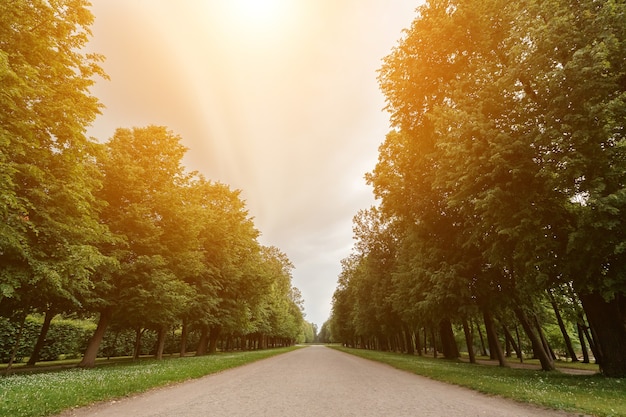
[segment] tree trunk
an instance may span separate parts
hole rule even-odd
[[[140,357],[141,351],[141,343],[143,334],[145,330],[140,327],[136,327],[135,330],[136,337],[135,339],[134,350],[133,359],[137,361]]]
[[[221,328],[219,326],[215,326],[210,329],[209,338],[208,354],[215,354],[217,350],[217,343],[219,336],[221,332]]]
[[[382,336],[381,337],[377,337],[377,338],[379,342],[377,345],[377,350],[380,350],[385,352],[389,350],[388,348],[389,344],[388,340],[386,337]]]
[[[550,371],[555,369],[554,362],[550,354],[546,351],[540,338],[535,331],[534,331],[528,318],[524,311],[520,308],[515,308],[514,311],[523,328],[530,340],[535,354],[540,361],[543,370]]]
[[[433,351],[433,357],[436,358],[438,357],[437,342],[436,333],[434,329],[435,328],[431,328],[431,340]]]
[[[89,342],[82,359],[78,366],[87,368],[94,366],[98,351],[112,317],[112,309],[106,309],[101,311],[97,327]]]
[[[470,327],[466,318],[463,318],[462,321],[463,328],[467,347],[469,358],[469,363],[475,364],[476,361],[473,344],[473,335]]]
[[[595,331],[596,350],[602,355],[599,363],[601,372],[606,376],[621,378],[626,377],[626,352],[624,348],[626,345],[626,296],[621,293],[615,294],[613,298],[607,301],[600,294],[594,293],[579,294],[592,330]]]
[[[512,349],[511,338],[509,338],[509,333],[505,325],[502,326],[503,333],[505,337],[504,339],[505,343],[505,357],[509,359],[512,355]]]
[[[9,361],[5,370],[5,375],[9,375],[11,372],[13,364],[17,355],[17,352],[19,348],[23,334],[23,332],[25,325],[26,317],[25,313],[21,320],[20,325],[16,339],[12,349]]]
[[[407,325],[403,323],[402,325],[403,333],[405,340],[406,353],[410,355],[412,355],[415,353],[412,334],[411,333],[408,326]]]
[[[481,330],[480,325],[477,320],[476,325],[477,333],[478,333],[481,345],[481,350],[482,356],[488,356],[487,349],[486,351],[486,346],[484,341],[484,337]],[[472,322],[472,321],[470,318],[470,326]]]
[[[517,344],[519,348],[519,357],[520,363],[523,363],[523,354],[522,349],[521,340],[519,332],[518,326],[519,325],[515,324],[515,329]]]
[[[159,328],[157,342],[157,347],[155,357],[155,359],[160,360],[164,357],[163,356],[165,344],[167,333],[167,327],[163,325]]]
[[[396,333],[395,339],[396,341],[395,342],[397,346],[397,351],[403,353],[407,353],[406,338],[403,331],[398,332],[400,333]]]
[[[543,331],[541,324],[536,314],[533,314],[534,322],[543,346],[546,352],[548,352],[553,361],[557,359],[555,354],[548,342]]]
[[[585,337],[583,327],[580,323],[577,323],[577,331],[581,347],[581,349],[583,357],[583,363],[590,363],[589,353],[588,352],[585,340]]]
[[[208,344],[208,334],[209,330],[207,325],[203,325],[201,331],[201,335],[196,352],[196,356],[202,356],[207,354]]]
[[[595,360],[595,363],[599,363],[601,359],[601,353],[597,350],[597,346],[594,339],[590,333],[589,328],[588,326],[584,325],[582,325],[582,329],[585,337],[589,345],[590,350],[591,350]]]
[[[568,354],[573,362],[578,362],[578,358],[572,344],[571,339],[568,333],[560,312],[558,305],[554,296],[551,290],[548,290],[549,299],[555,313],[556,318],[560,329],[563,336]]]
[[[497,347],[494,346],[494,339],[491,335],[487,321],[489,320],[493,320],[491,316],[491,314],[484,314],[483,320],[485,323],[485,327],[487,339],[488,355],[490,360],[494,360],[498,357],[496,353]]]
[[[188,326],[187,322],[184,318],[182,324],[181,339],[180,348],[180,352],[179,356],[183,358],[186,354],[187,345],[188,331]]]
[[[457,344],[454,335],[451,320],[447,318],[439,321],[439,329],[441,337],[442,343],[442,349],[445,359],[456,359],[460,356]]]
[[[489,310],[485,309],[483,311],[483,318],[484,318],[487,337],[490,348],[490,354],[493,354],[498,361],[501,367],[508,367],[500,344],[498,338],[493,318]]]
[[[419,328],[414,332],[415,340],[415,348],[418,355],[421,356],[423,355],[422,346],[420,335],[420,330]]]
[[[506,326],[503,326],[503,331],[508,344],[515,350],[517,358],[521,360],[522,354],[521,350],[520,348],[516,342],[512,335]]]
[[[44,346],[46,339],[47,334],[50,328],[52,319],[57,315],[54,309],[51,307],[46,310],[43,324],[39,334],[38,338],[27,363],[27,366],[33,366],[39,361],[40,353]]]

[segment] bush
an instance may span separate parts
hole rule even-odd
[[[62,355],[69,358],[78,357],[83,352],[88,340],[95,328],[95,324],[91,321],[56,319],[52,322],[40,355],[40,361],[56,360]],[[16,355],[15,361],[19,362],[30,356],[40,333],[43,322],[43,317],[38,315],[30,315],[25,321]],[[0,318],[0,362],[7,363],[9,360],[20,330],[20,323],[13,322],[6,318]]]
[[[8,318],[0,317],[0,362],[5,363],[9,362],[11,355],[20,332],[21,324],[10,320]],[[16,353],[15,361],[20,362],[24,358],[29,356],[38,335],[38,325],[28,318],[24,323],[20,340]]]
[[[62,354],[65,359],[81,357],[88,341],[95,329],[95,323],[88,321],[58,319],[52,321],[44,346],[40,354],[40,361],[50,361],[58,359]]]
[[[40,353],[40,361],[52,361],[60,358],[67,359],[79,358],[83,354],[96,327],[95,323],[90,320],[65,319],[60,317],[53,320]],[[113,327],[106,332],[97,357],[133,356],[136,334],[133,329],[120,329]],[[43,324],[43,317],[39,315],[30,315],[25,321],[19,346],[16,353],[16,362],[21,362],[30,356],[35,345]],[[20,324],[0,316],[0,363],[8,363],[19,333]],[[141,343],[141,355],[155,355],[158,332],[148,329],[143,332]],[[175,354],[179,352],[181,332],[179,327],[168,331],[164,354]],[[187,346],[187,351],[194,351],[197,347],[200,335],[198,330],[189,332]]]

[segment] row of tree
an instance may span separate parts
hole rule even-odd
[[[173,325],[182,327],[180,352],[185,355],[188,331],[200,332],[198,354],[214,351],[220,334],[255,337],[254,347],[292,343],[303,330],[302,295],[291,283],[292,263],[278,248],[259,245],[259,234],[238,192],[183,169],[182,160],[186,150],[178,136],[162,126],[118,130],[104,145],[86,137],[86,128],[99,113],[100,103],[88,92],[95,76],[107,77],[99,66],[102,56],[83,53],[93,18],[86,0],[70,0],[61,2],[33,1],[0,2],[0,315],[22,324],[30,313],[45,314],[41,334],[29,362],[35,363],[53,317],[61,313],[96,317],[99,323],[82,359],[82,366],[93,365],[105,332],[111,326],[136,329],[138,345],[144,329],[155,329],[159,335],[157,357],[162,353],[166,333]],[[17,332],[14,345],[20,345]]]
[[[381,205],[361,212],[355,217],[355,253],[345,260],[335,295],[331,326],[342,341],[411,333],[424,326],[438,331],[447,357],[459,354],[450,339],[452,323],[462,325],[469,337],[469,319],[481,317],[493,350],[501,351],[497,343],[502,324],[516,322],[522,327],[544,369],[553,369],[552,358],[535,316],[544,301],[568,300],[583,334],[587,329],[595,356],[605,376],[626,377],[626,90],[626,2],[611,0],[522,0],[431,0],[418,9],[418,16],[378,73],[393,128],[380,148],[378,164],[366,177]]]

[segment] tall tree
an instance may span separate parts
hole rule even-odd
[[[618,347],[626,341],[623,311],[623,236],[622,217],[624,181],[624,85],[625,27],[622,2],[521,1],[434,0],[423,6],[405,38],[385,61],[380,78],[393,125],[409,136],[418,134],[424,144],[433,144],[433,187],[442,191],[446,209],[456,208],[470,224],[468,239],[481,249],[487,265],[495,270],[511,302],[532,305],[531,299],[563,279],[573,281],[598,337],[605,375],[626,375],[626,359]],[[415,196],[407,204],[414,205]]]
[[[120,240],[102,248],[105,252],[117,260],[117,266],[99,270],[92,291],[85,295],[84,301],[87,308],[100,314],[98,326],[90,341],[80,366],[93,366],[100,343],[109,324],[114,317],[124,311],[135,314],[149,322],[161,324],[171,320],[184,302],[184,283],[177,278],[173,265],[179,252],[169,241],[176,238],[165,234],[176,220],[172,215],[173,207],[180,206],[180,201],[174,203],[171,198],[182,195],[181,190],[189,181],[189,176],[182,167],[181,161],[186,149],[180,143],[181,138],[163,127],[151,126],[144,128],[118,129],[107,144],[107,153],[100,160],[101,170],[104,176],[104,184],[100,197],[108,204],[102,212],[102,220]],[[186,248],[185,235],[178,235],[178,244]]]
[[[0,200],[0,304],[17,300],[27,310],[37,309],[41,311],[78,309],[77,294],[88,290],[93,269],[107,260],[96,247],[108,237],[106,227],[98,222],[99,203],[94,195],[100,185],[100,176],[93,161],[100,152],[100,146],[85,136],[85,130],[99,112],[100,103],[88,92],[95,76],[107,77],[98,65],[102,57],[82,52],[90,35],[89,27],[93,20],[86,1],[75,0],[60,2],[32,1],[9,1],[0,3]]]
[[[626,4],[618,1],[584,1],[571,5],[565,2],[543,12],[542,16],[549,16],[547,33],[563,29],[564,45],[552,36],[536,36],[539,51],[545,56],[551,56],[550,50],[560,47],[558,56],[552,62],[540,62],[541,68],[551,69],[552,77],[544,77],[534,80],[536,91],[547,100],[546,131],[541,137],[543,146],[550,144],[554,154],[550,168],[568,200],[567,209],[574,219],[568,243],[567,279],[571,280],[581,300],[590,323],[597,336],[596,349],[600,356],[600,366],[603,373],[609,376],[626,377],[626,354],[622,348],[626,343],[626,225],[623,213],[626,208],[626,157],[624,120],[626,116],[626,23],[623,17],[626,12]]]

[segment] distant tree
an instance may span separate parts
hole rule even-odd
[[[334,341],[331,334],[331,323],[330,319],[324,322],[317,335],[317,341],[321,343],[330,343],[334,342]]]
[[[315,340],[315,334],[312,323],[303,320],[300,333],[298,337],[297,343],[313,343]]]
[[[262,304],[266,310],[264,327],[265,331],[265,337],[269,338],[270,342],[278,342],[284,345],[294,344],[300,333],[304,321],[303,312],[303,302],[300,291],[292,285],[292,271],[294,266],[285,254],[277,248],[272,246],[263,246],[262,251],[262,262],[263,274],[270,279],[270,287],[268,292],[264,294]]]
[[[257,240],[259,233],[250,217],[239,190],[232,190],[224,184],[202,181],[195,185],[198,199],[194,200],[200,207],[200,242],[205,270],[192,282],[196,295],[191,304],[187,316],[190,324],[200,329],[202,334],[196,354],[214,353],[219,336],[223,333],[229,334],[236,332],[245,334],[248,330],[251,312],[269,285],[264,276],[258,272],[260,260],[260,246]]]
[[[332,309],[329,328],[332,339],[352,348],[357,346],[357,333],[355,324],[353,320],[353,313],[356,300],[355,287],[352,282],[358,279],[357,270],[359,266],[360,258],[357,254],[352,254],[341,261],[342,269],[338,279],[337,287],[334,292],[332,300]]]

